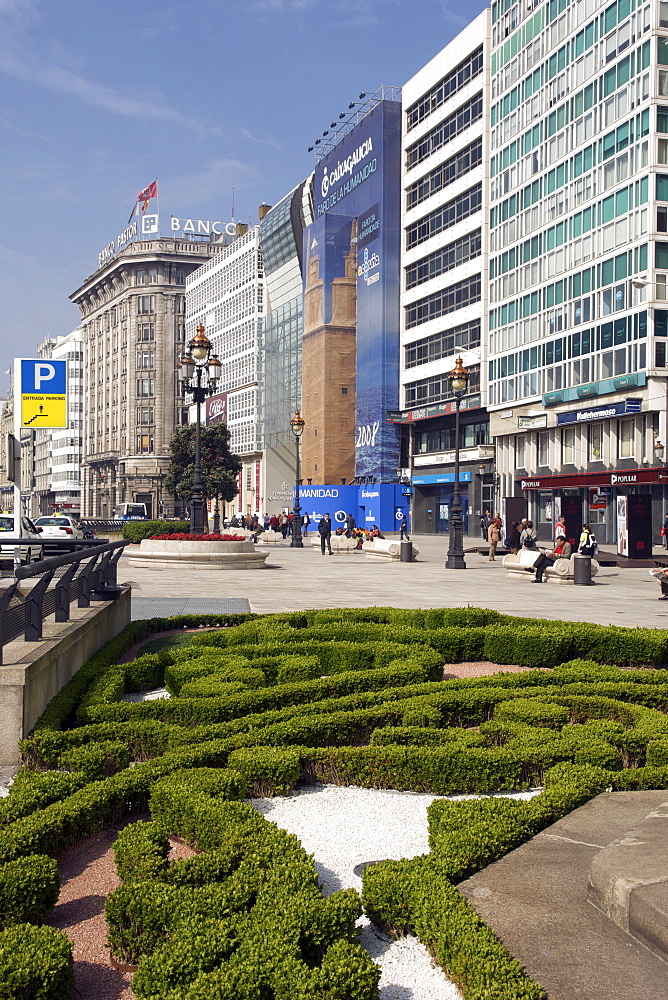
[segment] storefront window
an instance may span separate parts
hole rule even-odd
[[[598,423],[589,425],[588,436],[588,458],[590,462],[597,461],[601,461],[603,456],[603,424]]]
[[[572,427],[562,429],[562,464],[575,464],[575,428]]]
[[[634,458],[634,437],[635,421],[631,419],[618,421],[618,458]]]
[[[549,467],[549,432],[541,432],[538,436],[538,465],[540,466]]]
[[[552,523],[553,519],[553,499],[551,491],[539,491],[538,496],[538,519],[540,524],[548,523]]]

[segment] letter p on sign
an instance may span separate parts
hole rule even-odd
[[[50,387],[47,385],[43,388],[42,383],[51,383],[55,377],[56,373],[54,366],[51,364],[44,363],[35,365],[35,375],[34,379],[35,383],[35,391],[39,392],[43,391],[48,392]]]

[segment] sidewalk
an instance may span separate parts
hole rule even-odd
[[[141,599],[142,613],[148,613],[150,599],[180,598],[201,612],[199,603],[217,600],[247,599],[253,612],[264,613],[315,608],[385,606],[412,608],[429,607],[484,606],[509,614],[627,626],[668,627],[668,602],[658,602],[659,588],[646,569],[602,567],[592,587],[559,586],[549,583],[534,587],[521,580],[508,580],[500,559],[489,563],[487,556],[472,552],[466,556],[467,570],[445,570],[448,536],[411,536],[421,551],[417,563],[382,562],[366,557],[359,551],[346,555],[324,556],[309,544],[302,549],[291,549],[288,543],[270,547],[266,570],[202,571],[128,567],[126,554],[119,563],[119,582],[130,582],[134,599]],[[482,539],[472,537],[465,539],[465,548],[482,545]]]

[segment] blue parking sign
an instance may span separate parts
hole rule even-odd
[[[64,395],[67,390],[67,362],[63,360],[39,359],[21,359],[21,390],[22,394],[31,393],[37,393],[51,395]]]

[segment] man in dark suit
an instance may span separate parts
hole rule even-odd
[[[318,527],[318,531],[320,535],[321,547],[321,554],[325,555],[325,544],[328,548],[329,554],[332,555],[331,542],[331,532],[332,528],[329,513],[325,513],[324,517],[319,522]]]

